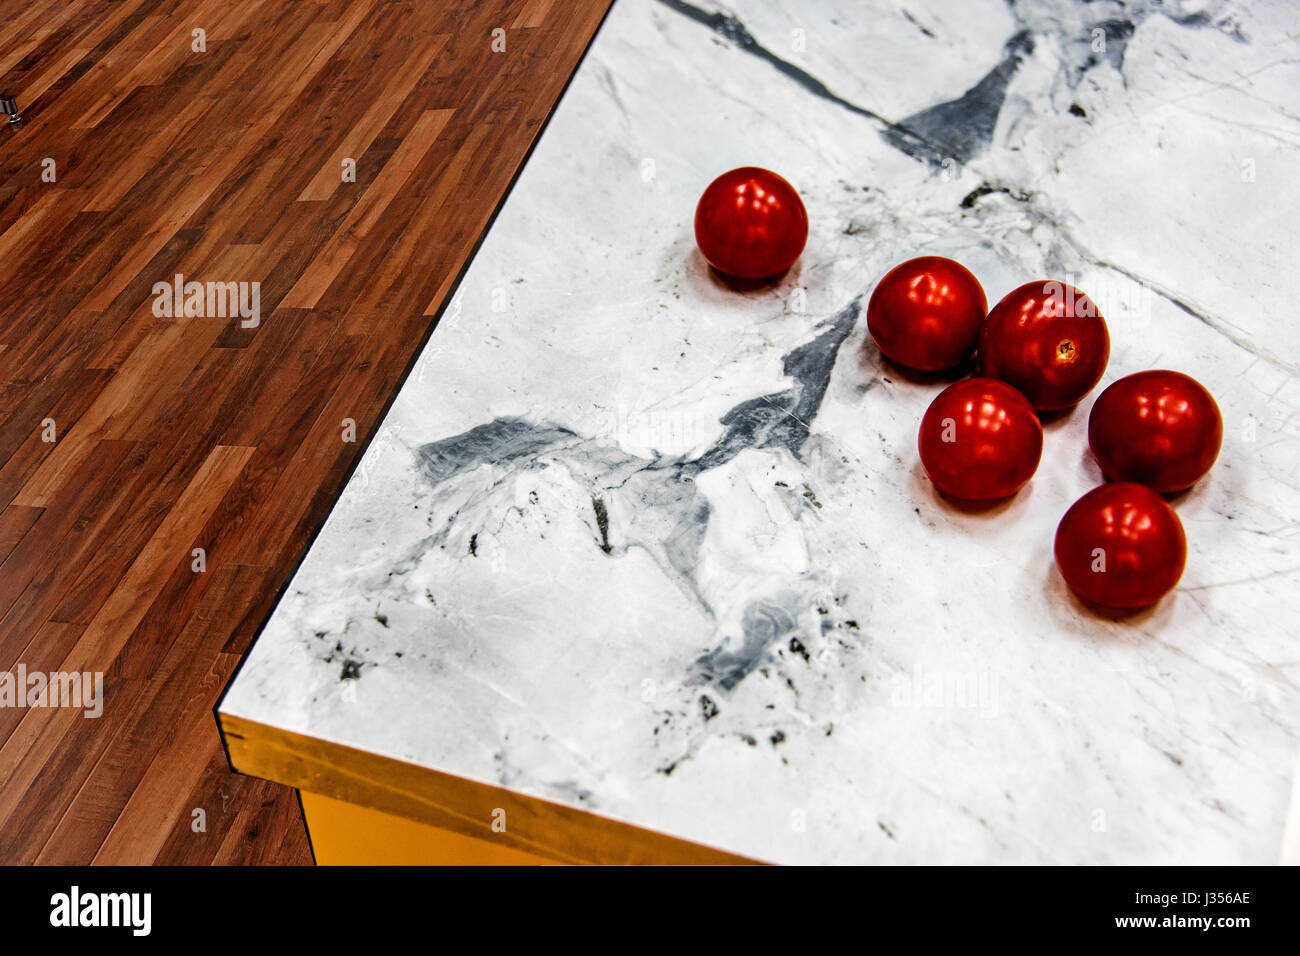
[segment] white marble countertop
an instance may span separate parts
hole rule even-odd
[[[795,4],[741,0],[724,10],[665,0],[619,0],[413,372],[222,704],[224,712],[516,790],[771,862],[1266,863],[1276,861],[1300,733],[1295,613],[1300,554],[1300,331],[1295,210],[1300,207],[1300,37],[1289,3],[819,0]],[[1025,280],[1073,280],[1101,305],[1114,345],[1106,382],[1152,366],[1184,370],[1210,387],[1225,413],[1225,446],[1213,473],[1175,503],[1189,536],[1189,565],[1177,591],[1152,610],[1120,623],[1092,615],[1071,599],[1051,560],[1053,532],[1067,506],[1102,479],[1085,446],[1088,400],[1047,425],[1042,466],[1027,489],[991,513],[962,513],[938,499],[918,463],[915,430],[937,388],[886,368],[865,333],[865,297],[888,267],[920,253],[955,256],[981,277],[991,303]],[[774,286],[737,292],[711,277],[692,241],[693,204],[715,174],[746,163],[774,168],[801,190],[813,228],[802,261]]]

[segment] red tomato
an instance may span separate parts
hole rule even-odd
[[[722,174],[707,187],[697,206],[694,229],[698,245],[706,260],[720,272],[740,278],[764,278],[784,272],[796,261],[803,249],[808,235],[808,217],[798,193],[786,180],[771,171],[756,167],[741,167]]]
[[[1039,464],[1044,436],[1038,415],[1021,394],[1003,382],[983,377],[959,381],[938,394],[927,410],[921,424],[918,442],[922,464],[936,488],[950,497],[974,501],[1002,498],[1013,494],[1031,478]]]
[[[1038,281],[1025,284],[1008,294],[990,312],[979,334],[980,374],[1006,381],[1021,391],[1038,410],[1065,409],[1075,404],[1100,381],[1109,359],[1110,344],[1106,323],[1092,300],[1075,287],[1055,281]]]
[[[926,256],[909,260],[893,268],[876,286],[868,305],[868,330],[883,355],[895,362],[914,369],[932,371],[951,368],[968,359],[974,350],[988,308],[985,293],[975,276],[959,263],[949,258]]]
[[[1135,483],[1115,483],[1101,486],[1087,493],[1068,510],[1058,526],[1054,548],[1056,562],[1067,584],[1079,597],[1098,605],[1115,608],[1139,608],[1153,603],[1175,587],[1182,574],[1186,559],[1186,540],[1182,525],[1175,512],[1158,493]]]
[[[1104,474],[1113,480],[1137,482],[1165,494],[1189,488],[1211,468],[1220,451],[1224,429],[1219,408],[1210,393],[1195,380],[1179,372],[1155,370],[1132,374],[1113,383],[1101,393],[1091,410],[1088,433],[1090,446]]]

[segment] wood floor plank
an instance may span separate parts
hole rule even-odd
[[[4,561],[43,513],[43,509],[18,506],[10,506],[0,512],[0,564]]]
[[[70,623],[48,621],[34,633],[23,647],[15,648],[13,653],[8,655],[13,668],[13,661],[21,661],[29,673],[44,672],[54,669],[80,637],[84,626]],[[24,707],[0,708],[0,748],[28,713]]]
[[[0,132],[0,438],[0,668],[103,673],[105,709],[96,719],[70,707],[0,708],[0,862],[249,864],[311,862],[296,795],[282,786],[229,774],[210,709],[347,476],[608,7],[609,0],[317,0],[305,2],[198,0],[0,0],[0,87],[17,98],[24,122]],[[169,314],[154,289],[179,274],[188,282],[257,285],[259,321],[206,313]],[[507,52],[491,49],[496,27],[508,31]],[[193,47],[194,28],[205,30],[205,49]],[[343,440],[343,419],[354,422],[355,439]]]
[[[48,617],[48,613],[24,614],[29,603],[20,598],[44,594],[69,566],[82,559],[82,547],[89,529],[89,516],[96,512],[101,485],[120,481],[122,465],[139,449],[126,442],[102,441],[97,444],[79,475],[81,482],[58,497],[53,507],[43,509],[40,517],[0,566],[0,666],[10,667],[15,661],[5,660],[12,648],[25,646],[32,635]]]
[[[349,215],[333,239],[311,264],[282,303],[287,308],[313,308],[343,267],[363,243],[371,230],[384,214],[402,186],[406,183],[424,158],[455,111],[442,109],[425,111],[402,139],[401,145]]]
[[[225,754],[219,746],[214,746],[202,774],[181,802],[182,812],[171,824],[167,836],[154,861],[177,865],[212,865],[228,834],[241,831],[243,824],[240,810],[270,797],[291,811],[297,803],[295,799],[283,799],[283,788],[259,779],[230,773]],[[289,865],[310,863],[310,855],[302,829],[302,821],[297,819],[285,834],[288,843],[268,862]],[[113,862],[106,854],[100,862]],[[247,830],[241,834],[247,840]]]

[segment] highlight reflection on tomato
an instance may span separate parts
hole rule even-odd
[[[975,378],[954,383],[938,395],[924,414],[918,440],[921,463],[937,489],[950,497],[972,501],[996,499],[1014,494],[1033,476],[1042,454],[1043,432],[1037,413],[1021,394],[1003,382],[985,378]]]
[[[932,371],[951,368],[971,357],[987,310],[986,296],[976,277],[957,261],[943,257],[925,256],[909,260],[893,268],[876,286],[868,305],[868,330],[883,355],[895,362],[914,369]]]
[[[1155,370],[1132,374],[1113,383],[1099,396],[1090,413],[1088,433],[1090,446],[1104,474],[1113,480],[1138,482],[1162,493],[1174,493],[1190,487],[1208,471],[1218,456],[1223,438],[1223,424],[1219,408],[1210,393],[1196,380],[1175,371]]]
[[[801,254],[808,236],[808,216],[800,198],[793,186],[774,172],[757,167],[741,167],[722,174],[707,187],[697,205],[694,224],[697,243],[706,260],[720,272],[736,277],[758,279],[777,275],[787,270]]]
[[[1124,482],[1104,485],[1084,495],[1066,513],[1058,526],[1054,548],[1056,562],[1067,584],[1080,597],[1095,604],[1113,608],[1129,609],[1149,606],[1175,587],[1184,569],[1187,554],[1185,532],[1175,512],[1159,494],[1142,485]]]
[[[1095,304],[1086,294],[1071,285],[1054,281],[1038,281],[1019,286],[992,308],[979,335],[980,374],[1006,381],[1021,391],[1036,408],[1043,411],[1065,409],[1077,403],[1100,381],[1109,360],[1110,344],[1106,324]]]

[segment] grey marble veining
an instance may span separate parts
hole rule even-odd
[[[1271,862],[1276,859],[1300,732],[1294,617],[1300,495],[1294,211],[1300,204],[1300,37],[1287,3],[853,2],[697,4],[668,0],[619,0],[411,376],[223,703],[226,712],[488,782],[774,862]],[[865,333],[865,304],[875,281],[896,262],[917,254],[954,255],[980,276],[991,301],[1035,277],[1073,280],[1102,306],[1114,341],[1106,382],[1143,368],[1173,367],[1201,379],[1219,399],[1228,435],[1216,470],[1175,503],[1189,536],[1189,566],[1175,595],[1125,622],[1095,617],[1071,599],[1051,562],[1052,533],[1067,506],[1102,480],[1086,449],[1087,401],[1048,423],[1042,466],[1012,502],[976,515],[951,508],[936,497],[916,459],[916,426],[938,388],[884,365]],[[813,227],[803,258],[780,282],[737,290],[712,277],[693,245],[694,201],[715,174],[744,163],[776,168],[802,192]]]

